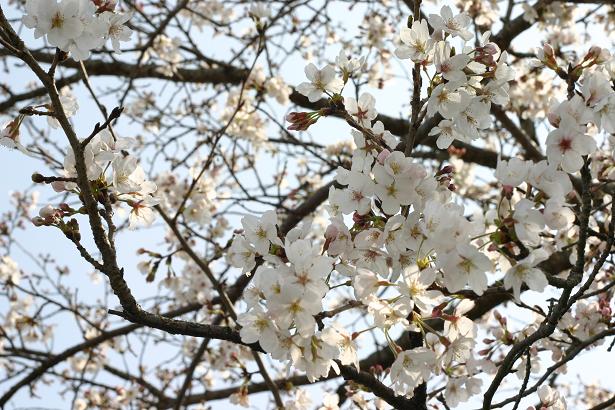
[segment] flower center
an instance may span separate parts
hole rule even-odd
[[[62,27],[64,23],[64,17],[60,12],[56,12],[52,18],[51,23],[51,28],[62,28]]]
[[[558,144],[559,147],[562,152],[565,152],[571,149],[572,143],[571,139],[569,138],[562,138]]]

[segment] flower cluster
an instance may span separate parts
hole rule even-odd
[[[34,37],[39,38],[45,36],[49,44],[71,54],[77,60],[84,60],[89,57],[91,50],[102,47],[109,40],[115,52],[120,53],[120,42],[129,41],[132,33],[131,29],[124,25],[132,15],[113,12],[114,4],[110,6],[110,2],[104,2],[88,0],[32,0],[26,0],[26,13],[22,20],[25,26],[34,30]]]
[[[134,229],[140,226],[148,226],[153,223],[155,216],[152,207],[158,204],[159,200],[153,196],[157,189],[156,184],[152,181],[148,180],[136,157],[126,154],[125,150],[131,147],[134,142],[131,138],[116,138],[110,131],[105,129],[97,133],[87,144],[84,149],[84,156],[86,167],[87,177],[93,188],[95,195],[104,195],[111,203],[118,204],[124,203],[130,208],[129,219],[129,228]],[[37,225],[51,225],[58,226],[72,239],[78,240],[79,236],[74,236],[78,231],[77,223],[74,219],[64,225],[63,218],[81,212],[66,206],[57,209],[51,208],[43,208],[38,216],[32,220]],[[58,192],[66,191],[78,193],[76,159],[73,150],[69,148],[64,159],[64,177],[52,183],[54,190]],[[42,182],[36,173],[33,179],[37,182]]]
[[[284,243],[277,234],[277,215],[271,210],[259,218],[247,216],[242,219],[243,233],[235,237],[227,256],[231,265],[242,268],[246,272],[253,270],[256,264],[255,257],[260,255],[268,262],[268,266],[259,266],[254,275],[252,286],[245,295],[249,310],[239,315],[237,322],[241,327],[240,333],[243,341],[249,343],[259,342],[263,349],[279,360],[290,360],[295,368],[305,371],[311,381],[326,376],[332,367],[337,369],[336,359],[343,364],[357,364],[356,348],[351,337],[340,328],[332,327],[317,332],[316,315],[323,310],[323,299],[329,289],[328,284],[333,267],[333,258],[321,254],[320,247],[304,237],[309,231],[309,226],[293,229],[287,234]]]
[[[402,59],[410,59],[415,63],[427,66],[433,65],[435,71],[430,84],[430,92],[427,108],[427,115],[440,114],[444,119],[431,131],[430,135],[438,135],[437,146],[442,149],[448,148],[454,140],[469,141],[476,139],[480,130],[488,129],[491,124],[490,109],[492,104],[505,105],[508,101],[509,82],[515,78],[515,72],[507,63],[507,52],[501,52],[495,43],[489,42],[490,32],[486,32],[478,41],[478,46],[470,45],[474,35],[467,31],[472,19],[465,13],[454,16],[449,6],[443,6],[439,14],[431,14],[427,20],[415,20],[410,27],[402,26],[400,36],[401,44],[396,50],[396,55]],[[450,41],[458,36],[464,43],[458,55]],[[433,34],[429,33],[428,22],[433,30]]]
[[[507,259],[512,265],[506,272],[503,284],[508,288],[512,288],[518,300],[523,282],[532,290],[542,291],[547,284],[547,278],[537,266],[548,257],[548,250],[559,250],[569,243],[569,236],[575,217],[567,199],[573,188],[568,173],[574,173],[580,170],[584,163],[584,158],[595,153],[597,149],[596,139],[587,133],[590,123],[598,131],[612,132],[614,91],[611,87],[609,77],[601,63],[606,62],[605,58],[598,60],[586,56],[583,61],[590,61],[597,66],[592,70],[585,70],[580,79],[582,83],[581,91],[560,102],[554,102],[546,117],[555,129],[548,134],[546,141],[547,160],[536,162],[515,158],[499,161],[494,175],[502,185],[504,198],[492,219],[497,228],[496,235],[492,236],[496,244],[506,247],[510,251],[524,248],[530,253],[521,260]],[[549,47],[545,46],[542,59],[553,69],[558,70],[556,61]],[[603,55],[592,47],[588,55]],[[516,191],[523,182],[527,185],[525,191]],[[555,237],[555,241],[548,240]]]

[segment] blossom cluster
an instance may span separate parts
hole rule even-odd
[[[25,26],[34,30],[35,39],[45,36],[49,44],[66,52],[70,52],[75,60],[86,60],[90,55],[91,50],[102,47],[109,40],[115,52],[120,53],[120,42],[130,41],[132,30],[124,25],[132,16],[128,13],[120,13],[114,12],[115,2],[96,0],[37,0],[26,0],[26,12],[22,20]]]
[[[155,217],[152,207],[158,204],[159,200],[154,195],[157,189],[156,183],[147,179],[144,171],[136,157],[127,152],[136,142],[130,138],[117,137],[109,128],[95,131],[87,140],[83,150],[87,176],[96,198],[104,198],[110,203],[115,205],[126,204],[130,210],[128,217],[129,221],[129,228],[134,229],[138,227],[151,225]],[[77,219],[73,218],[67,222],[65,218],[81,213],[81,209],[74,209],[64,203],[57,208],[48,206],[41,209],[38,216],[32,219],[36,226],[57,226],[71,239],[79,241],[80,237]],[[71,192],[79,194],[79,188],[77,182],[78,176],[74,151],[69,146],[63,161],[63,176],[50,183],[56,192]],[[76,113],[78,105],[70,92],[64,92],[61,100],[65,114],[70,117]],[[41,174],[33,174],[34,182],[47,182]],[[49,115],[51,127],[57,127],[55,118]]]
[[[324,216],[289,230],[276,210],[242,217],[241,228],[224,247],[230,228],[226,203],[239,202],[233,192],[243,187],[236,175],[256,167],[251,148],[277,150],[279,140],[301,146],[304,141],[285,132],[282,139],[268,139],[268,122],[263,107],[266,97],[283,106],[297,97],[271,64],[263,69],[256,60],[241,87],[224,91],[198,109],[188,103],[172,111],[175,116],[192,115],[191,131],[208,136],[213,129],[203,111],[218,111],[222,127],[214,133],[212,157],[203,162],[199,150],[210,138],[197,142],[191,168],[185,159],[168,158],[174,168],[186,166],[186,178],[170,172],[149,178],[130,151],[137,144],[132,139],[118,137],[111,126],[96,130],[82,143],[86,177],[103,217],[128,208],[128,228],[151,225],[155,207],[172,215],[176,230],[185,230],[187,242],[207,244],[191,256],[179,233],[166,235],[167,253],[139,249],[139,269],[150,283],[164,264],[168,273],[160,284],[169,290],[171,303],[200,305],[196,321],[209,321],[220,311],[212,308],[218,295],[198,261],[217,265],[219,257],[251,278],[242,298],[246,305],[234,323],[244,344],[256,344],[285,367],[304,372],[311,382],[340,372],[340,365],[368,371],[399,396],[411,397],[419,385],[436,380],[448,406],[455,407],[481,393],[481,373],[495,374],[507,349],[534,334],[549,316],[540,305],[529,306],[526,290],[540,292],[567,279],[545,272],[552,256],[563,256],[569,266],[576,263],[580,224],[573,209],[581,203],[577,173],[582,170],[606,185],[615,178],[614,135],[600,142],[600,134],[615,134],[615,61],[606,49],[594,46],[577,62],[562,61],[563,54],[547,44],[533,52],[537,58],[529,66],[537,74],[512,91],[524,53],[516,50],[513,64],[488,33],[475,36],[473,28],[494,23],[497,15],[488,3],[476,11],[460,3],[461,14],[444,5],[439,12],[402,24],[394,55],[389,53],[387,41],[392,25],[377,12],[367,15],[361,28],[366,43],[383,55],[362,57],[345,45],[333,64],[305,66],[306,80],[295,89],[319,111],[288,113],[289,130],[304,131],[322,117],[335,115],[352,127],[350,139],[325,146],[309,142],[305,146],[323,148],[327,165],[314,173],[307,158],[298,159],[297,181],[304,188],[334,172]],[[130,41],[129,15],[115,12],[115,0],[27,0],[23,23],[52,45],[82,60],[110,40],[117,53],[121,41]],[[533,342],[511,365],[510,371],[538,394],[539,409],[565,410],[565,395],[548,386],[531,387],[527,373],[538,374],[548,351],[553,361],[566,360],[572,347],[612,327],[612,275],[612,270],[591,280],[590,297],[572,300],[549,336]],[[411,134],[430,118],[435,126],[412,146],[412,137],[401,141],[387,129],[387,117],[378,118],[376,93],[365,92],[364,85],[382,89],[391,54],[406,61],[414,75]],[[203,360],[227,382],[244,381],[229,401],[248,407],[252,374],[242,362],[252,358],[247,347],[225,341],[203,353]],[[459,183],[471,167],[460,159],[466,149],[491,149],[493,132],[503,139],[492,180],[467,202]],[[525,160],[510,155],[507,131],[493,124],[492,114],[502,111],[518,111],[520,123],[533,115],[546,118],[545,157],[540,152],[541,136],[528,136]],[[192,58],[185,58],[181,38],[158,33],[141,56],[164,75],[175,76]],[[605,250],[606,222],[610,195],[601,196],[599,183],[591,186],[596,212],[590,214],[585,260],[588,265]],[[37,226],[57,226],[71,241],[81,241],[76,215],[86,213],[86,207],[64,204],[43,207],[32,221]],[[19,330],[27,341],[48,341],[50,330],[31,324],[27,312],[38,308],[30,297],[11,299],[4,325]],[[150,90],[142,92],[127,111],[154,133],[183,126],[166,124],[157,103],[161,96]],[[17,118],[0,127],[0,144],[33,155],[20,141],[20,128],[27,115],[45,115],[51,128],[61,127],[49,103],[22,110]],[[236,16],[221,2],[192,0],[176,16],[193,19],[194,27],[202,29],[213,15],[230,28]],[[486,338],[475,323],[485,310],[473,300],[490,300],[493,292],[511,302],[506,309],[526,308],[536,314],[531,323],[511,323],[497,311],[485,319]],[[60,178],[33,174],[34,182],[48,183],[59,193],[81,194],[76,154],[68,148]],[[359,347],[368,335],[385,342],[393,357],[386,368],[359,369]],[[95,373],[107,362],[108,345],[103,343],[91,360],[80,354],[69,359],[71,371]],[[557,2],[538,14],[533,6],[522,5],[524,21],[562,22],[567,10]],[[9,256],[0,257],[0,280],[11,292],[24,282],[20,268]],[[257,2],[244,11],[264,40],[272,14],[265,2]],[[306,390],[294,389],[285,405],[289,409],[307,409],[313,404]],[[60,98],[66,117],[74,116],[80,105],[66,86]],[[77,408],[107,405],[94,388],[75,402]],[[181,347],[186,356],[194,356],[199,347],[196,338],[184,338]],[[410,349],[394,338],[408,332],[422,341]],[[342,324],[340,312],[358,311],[365,320]],[[337,395],[325,395],[322,410],[334,410],[340,407]],[[137,395],[118,388],[118,401],[126,405]],[[285,189],[286,165],[272,184]],[[421,155],[450,160],[436,165],[417,158]],[[523,91],[543,88],[535,97],[523,102]],[[202,379],[209,390],[215,376],[208,370]],[[425,152],[417,145],[434,146],[447,151]],[[232,137],[232,154],[219,138]],[[358,90],[353,96],[343,96],[350,86]],[[568,97],[546,101],[559,91]],[[96,336],[99,330],[89,329],[85,339]],[[170,386],[174,376],[158,376]],[[301,187],[283,199],[293,201]],[[249,202],[260,202],[245,189]],[[298,44],[306,51],[307,35]],[[360,393],[353,400],[362,409]],[[182,270],[173,271],[177,258]],[[153,119],[142,119],[149,110]]]
[[[242,218],[243,234],[235,237],[227,256],[230,263],[248,273],[255,268],[257,255],[267,260],[268,266],[259,266],[254,275],[251,286],[244,295],[248,306],[248,311],[239,315],[237,322],[242,326],[240,333],[243,341],[250,343],[259,342],[263,348],[276,359],[285,361],[290,360],[296,368],[305,371],[311,381],[326,376],[332,367],[337,368],[336,360],[340,360],[342,364],[357,364],[356,347],[350,335],[339,327],[329,327],[321,331],[317,331],[316,315],[323,310],[323,299],[330,288],[328,284],[333,267],[333,257],[321,255],[320,247],[304,237],[309,231],[309,225],[291,230],[283,243],[277,232],[277,217],[274,211],[269,211],[260,218],[249,215]]]
[[[506,51],[500,52],[499,46],[489,41],[490,31],[485,32],[477,42],[478,46],[471,45],[474,37],[468,30],[471,20],[465,12],[454,16],[449,6],[443,6],[439,14],[430,14],[427,20],[415,20],[410,27],[402,26],[400,36],[401,44],[396,50],[396,55],[402,59],[409,59],[424,66],[433,65],[436,70],[430,84],[431,90],[427,106],[427,115],[433,115],[438,112],[443,118],[438,125],[431,131],[430,135],[438,135],[437,146],[442,149],[449,147],[454,140],[467,142],[478,138],[479,131],[491,127],[490,104],[505,105],[508,101],[509,82],[515,78],[515,71],[507,64],[508,56]],[[461,52],[457,54],[451,40],[458,38],[464,42]],[[430,36],[428,22],[434,32]]]
[[[610,76],[603,65],[608,59],[594,47],[585,59],[589,59],[593,55],[602,55],[600,60],[592,58],[593,69],[585,69],[581,78],[581,91],[562,101],[554,101],[546,116],[554,128],[546,138],[547,159],[537,162],[515,158],[498,161],[495,175],[502,187],[504,197],[496,211],[489,218],[497,227],[496,242],[501,245],[517,241],[516,250],[519,244],[528,250],[529,254],[521,260],[507,260],[513,264],[505,274],[504,283],[507,288],[512,288],[518,300],[523,282],[533,290],[542,291],[547,284],[547,278],[537,266],[548,257],[549,251],[559,251],[573,241],[575,213],[570,209],[569,199],[574,187],[567,173],[574,173],[580,170],[586,157],[594,155],[597,151],[596,138],[588,134],[590,124],[595,135],[598,131],[613,132],[613,127],[615,92],[610,85]],[[550,53],[550,46],[545,46],[539,57],[553,68],[558,67]],[[525,182],[525,190],[517,190]]]
[[[353,129],[354,151],[349,169],[338,167],[335,186],[330,188],[328,210],[330,217],[323,246],[313,244],[295,230],[284,237],[278,234],[274,212],[243,218],[243,232],[234,238],[227,260],[247,274],[255,270],[252,288],[248,292],[248,311],[238,318],[244,343],[257,342],[276,359],[289,360],[297,369],[304,370],[311,380],[326,375],[340,357],[351,363],[347,345],[362,333],[356,331],[350,340],[337,326],[329,328],[322,323],[323,300],[337,279],[346,279],[338,286],[352,286],[355,302],[365,309],[374,329],[382,329],[396,356],[389,374],[395,393],[411,397],[415,388],[433,375],[447,374],[446,401],[453,406],[480,392],[479,372],[495,370],[491,362],[474,358],[476,327],[466,316],[474,304],[454,294],[470,291],[479,296],[488,288],[488,272],[503,271],[504,286],[519,300],[523,284],[535,291],[543,291],[549,282],[539,265],[548,258],[549,250],[557,250],[569,243],[575,217],[567,201],[573,186],[567,173],[580,170],[584,157],[596,152],[596,141],[587,134],[588,124],[611,133],[613,93],[608,74],[600,65],[609,60],[602,51],[593,49],[582,63],[581,92],[554,105],[547,116],[554,129],[547,138],[547,160],[499,159],[495,175],[502,187],[502,198],[497,208],[467,218],[463,207],[454,202],[454,169],[450,165],[433,171],[396,150],[399,143],[377,118],[376,99],[364,91],[358,99],[340,96],[350,77],[358,75],[364,59],[349,59],[342,51],[335,66],[309,64],[304,71],[309,81],[299,85],[296,90],[315,103],[325,94],[337,107],[342,106]],[[505,105],[509,102],[509,82],[515,79],[515,71],[507,62],[509,56],[490,40],[488,31],[476,41],[468,29],[472,19],[465,13],[454,15],[447,5],[437,13],[402,28],[396,55],[434,73],[429,78],[426,115],[442,117],[431,133],[440,149],[448,148],[454,140],[469,142],[478,138],[482,130],[490,129],[492,104]],[[403,351],[387,335],[395,327],[424,334],[424,346]],[[292,130],[304,130],[334,108],[311,113],[290,113],[287,118]],[[541,399],[555,403],[563,403],[557,395],[541,390]],[[602,316],[589,315],[595,319],[586,326],[595,331],[600,328]],[[434,318],[445,322],[440,332],[427,324]],[[582,321],[568,331],[579,332],[585,327]],[[460,53],[452,44],[453,40],[461,41]],[[523,362],[518,366],[520,378],[526,366]],[[518,188],[526,182],[526,191]]]

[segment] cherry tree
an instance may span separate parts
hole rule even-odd
[[[615,14],[611,0],[392,1],[9,0],[0,5],[0,142],[6,188],[13,190],[0,217],[0,407],[61,403],[76,409],[264,408],[291,409],[605,409],[615,407],[614,387],[569,375],[601,367],[582,358],[597,351],[609,355],[615,339],[613,246],[615,239],[615,59],[612,55]]]

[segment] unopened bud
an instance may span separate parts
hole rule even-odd
[[[555,60],[555,56],[553,47],[550,44],[546,43],[543,46],[543,50],[545,58]]]
[[[55,192],[62,192],[66,191],[66,189],[65,182],[61,181],[55,181],[51,183],[51,185]]]
[[[317,121],[320,116],[319,112],[290,112],[286,117],[286,121],[291,123],[287,130],[295,130],[299,131],[306,130],[313,124]]]
[[[483,52],[487,54],[494,55],[498,53],[500,51],[498,46],[494,43],[493,42],[489,42],[482,47]]]
[[[356,224],[361,224],[364,222],[365,218],[357,212],[356,211],[353,215],[353,222],[358,223]]]
[[[44,181],[44,176],[39,173],[33,173],[31,177],[32,181],[35,183],[43,183]]]
[[[382,165],[384,165],[384,162],[386,159],[391,153],[388,149],[384,149],[378,154],[377,161]]]
[[[39,216],[45,219],[49,219],[54,217],[56,213],[56,209],[51,206],[52,205],[47,205],[39,210]]]
[[[327,227],[324,235],[327,240],[332,240],[336,238],[339,232],[339,230],[337,226],[333,224],[332,224]]]
[[[31,219],[32,223],[36,226],[43,226],[45,225],[45,221],[42,217],[38,216],[35,217]]]
[[[594,59],[598,57],[601,53],[602,52],[602,48],[598,46],[592,46],[588,51],[588,52],[585,57],[586,60]]]
[[[437,172],[437,176],[445,174],[449,174],[454,172],[454,167],[451,165],[447,165]]]
[[[491,66],[494,65],[495,61],[493,55],[489,54],[477,54],[474,59],[477,62],[487,66]]]

